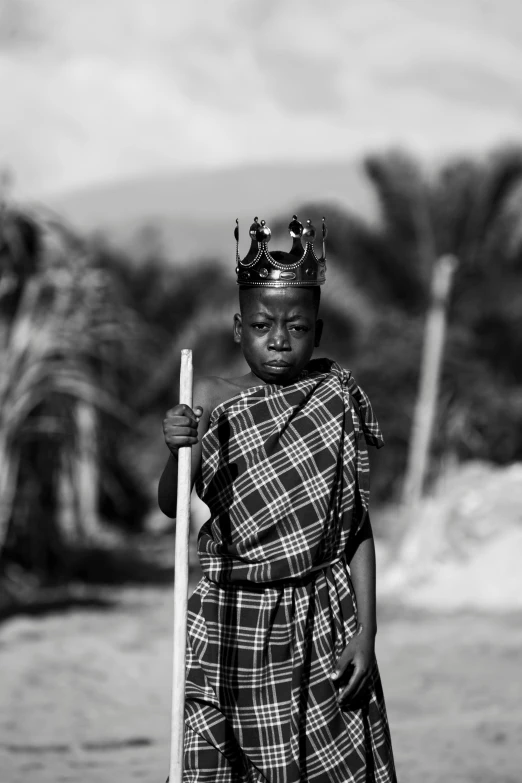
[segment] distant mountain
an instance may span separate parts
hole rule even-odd
[[[298,165],[283,163],[153,175],[65,194],[47,200],[47,204],[82,232],[102,231],[118,244],[130,248],[139,238],[140,230],[145,226],[157,226],[168,253],[178,261],[209,255],[229,256],[234,247],[233,232],[236,216],[240,221],[240,240],[242,253],[248,245],[248,228],[255,214],[267,220],[291,214],[303,204],[316,200],[340,203],[361,216],[370,217],[376,215],[376,205],[371,188],[358,162],[330,162]]]

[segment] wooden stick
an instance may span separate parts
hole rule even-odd
[[[190,515],[191,473],[191,446],[179,448],[175,550],[173,648],[171,734],[170,783],[182,783],[184,752],[184,718],[186,667],[185,661],[186,653],[188,586],[188,554]],[[192,408],[193,380],[192,351],[184,348],[181,352],[180,390],[179,402]]]

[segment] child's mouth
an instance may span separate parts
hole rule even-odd
[[[269,368],[272,371],[281,372],[287,370],[291,365],[287,363],[278,362],[275,362],[271,363],[265,363],[265,367]]]

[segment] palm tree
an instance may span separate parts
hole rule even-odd
[[[396,263],[390,267],[389,274],[394,276],[397,266],[404,277],[404,268],[422,291],[421,301],[427,308],[426,327],[418,398],[415,409],[403,495],[403,505],[414,511],[422,494],[427,468],[439,390],[444,338],[448,310],[462,326],[478,315],[470,312],[469,288],[481,288],[493,265],[505,256],[510,234],[507,219],[507,206],[514,191],[522,181],[522,149],[516,148],[500,151],[481,164],[464,158],[450,163],[429,179],[413,158],[398,152],[367,158],[366,170],[376,189],[381,207],[383,241],[393,248]]]
[[[122,402],[122,389],[136,372],[137,346],[143,338],[141,325],[135,315],[120,303],[109,276],[83,242],[53,219],[4,207],[0,229],[0,290],[2,337],[0,348],[0,559],[4,567],[13,560],[46,578],[68,569],[68,556],[77,547],[105,534],[102,524],[104,500],[118,493],[122,472],[115,448],[114,435],[134,425],[131,413]],[[127,502],[134,503],[136,517],[144,511],[145,496],[138,481],[127,480],[125,489],[136,486]],[[111,521],[119,521],[117,512]]]

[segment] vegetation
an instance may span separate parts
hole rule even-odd
[[[434,477],[442,459],[485,459],[504,464],[522,457],[521,328],[522,271],[520,205],[522,198],[522,149],[506,149],[481,162],[465,158],[452,161],[429,177],[412,157],[398,152],[367,158],[365,165],[381,204],[381,221],[375,226],[323,204],[311,205],[300,210],[317,218],[328,210],[329,222],[330,270],[337,266],[347,285],[363,297],[369,311],[362,330],[352,323],[347,330],[351,352],[343,354],[340,339],[335,344],[373,400],[389,445],[380,458],[374,489],[380,498],[398,497],[405,467],[420,365],[422,338],[433,264],[442,254],[452,254],[459,260],[449,304],[447,337],[439,399],[439,412],[430,473]]]
[[[74,554],[81,546],[98,544],[104,532],[102,521],[138,527],[149,500],[136,472],[122,460],[122,443],[134,423],[131,409],[126,404],[126,392],[139,373],[138,359],[146,337],[134,312],[122,304],[110,277],[82,243],[55,222],[34,219],[16,210],[5,210],[2,219],[2,301],[0,377],[0,541],[1,563],[5,574],[13,564],[48,581],[74,574]]]
[[[232,261],[228,268],[210,259],[196,265],[179,265],[166,258],[152,229],[139,260],[131,259],[99,239],[80,240],[53,219],[4,208],[0,225],[0,563],[5,572],[12,563],[45,579],[62,579],[78,573],[74,552],[108,537],[111,530],[138,531],[154,503],[154,485],[164,457],[160,424],[164,411],[174,402],[180,347],[191,346],[194,351],[197,373],[240,372],[242,359],[231,339],[231,315],[237,306]],[[381,204],[381,218],[375,225],[335,206],[322,203],[303,205],[297,212],[316,221],[328,214],[328,270],[331,283],[323,292],[322,314],[326,324],[323,352],[349,367],[371,397],[389,446],[377,458],[373,489],[376,500],[399,499],[417,390],[422,342],[433,264],[441,255],[450,253],[459,259],[448,307],[448,326],[429,476],[435,477],[442,461],[481,458],[500,463],[522,459],[522,281],[520,204],[522,197],[522,149],[507,149],[483,161],[458,158],[430,175],[410,156],[396,152],[368,158],[364,165]]]

